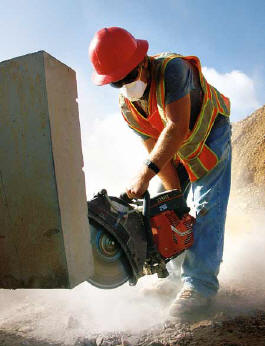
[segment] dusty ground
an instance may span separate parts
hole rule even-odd
[[[151,328],[151,330],[145,331],[137,335],[125,334],[114,334],[99,336],[84,340],[77,341],[75,345],[85,346],[88,345],[139,345],[147,346],[172,345],[211,345],[215,346],[222,345],[230,346],[241,345],[264,345],[265,321],[265,312],[258,312],[252,317],[239,316],[232,320],[208,319],[192,323],[182,323],[166,322],[164,326]]]
[[[221,287],[219,295],[208,310],[186,322],[168,321],[166,311],[177,291],[169,289],[167,293],[154,298],[144,296],[141,285],[136,288],[122,287],[111,292],[97,290],[87,285],[82,285],[71,291],[64,290],[46,291],[7,291],[0,290],[0,345],[7,346],[29,345],[34,346],[77,345],[81,346],[142,345],[150,346],[161,345],[265,345],[265,255],[264,250],[265,220],[265,105],[249,117],[233,125],[233,179],[231,199],[228,212],[227,233],[224,261],[221,268],[220,277]]]
[[[31,333],[34,326],[34,317],[36,320],[37,316],[33,311],[31,318],[22,320],[21,323],[3,324],[0,334],[0,345],[17,346],[23,345],[40,346],[71,345],[80,346],[143,345],[147,346],[170,345],[249,345],[264,345],[265,337],[265,299],[264,292],[250,292],[245,290],[232,291],[222,290],[216,301],[207,312],[198,316],[193,316],[192,320],[186,322],[170,321],[165,321],[155,324],[151,327],[139,331],[133,330],[90,333],[82,331],[82,336],[78,336],[78,321],[70,316],[68,319],[68,324],[65,329],[60,331],[61,335],[55,335],[51,337],[32,336]],[[65,335],[76,329],[76,334],[69,340],[62,340],[62,333]],[[258,294],[259,300],[254,299]],[[41,314],[38,319],[42,319]]]

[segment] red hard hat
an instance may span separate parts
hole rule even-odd
[[[89,46],[89,55],[95,70],[92,76],[93,82],[98,85],[102,85],[121,80],[143,60],[148,50],[148,42],[144,40],[135,39],[129,32],[124,29],[117,27],[111,27],[109,28],[103,28],[96,33]]]

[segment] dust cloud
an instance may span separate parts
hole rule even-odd
[[[255,209],[248,212],[244,209],[237,207],[236,201],[231,201],[228,211],[228,215],[226,227],[226,236],[225,241],[224,256],[219,277],[221,288],[220,293],[218,298],[221,303],[229,307],[230,312],[235,314],[240,313],[246,313],[257,309],[265,308],[265,213],[263,208],[259,210]]]
[[[98,289],[85,282],[71,290],[0,290],[0,326],[1,330],[18,333],[42,340],[55,341],[61,343],[71,343],[77,338],[84,338],[94,333],[101,333],[105,331],[140,330],[162,322],[166,317],[168,307],[173,297],[148,298],[143,294],[143,290],[157,283],[156,276],[142,278],[134,288],[126,284],[114,290],[104,290]],[[230,204],[228,212],[227,229],[225,242],[224,257],[219,277],[221,287],[216,306],[230,314],[246,313],[258,308],[265,302],[265,281],[264,277],[265,271],[265,253],[264,248],[265,226],[265,216],[263,211],[257,212],[253,215],[247,214],[242,210],[236,208]]]
[[[84,337],[92,333],[115,330],[115,331],[130,329],[136,330],[156,324],[162,317],[161,304],[150,304],[150,300],[146,301],[141,294],[141,288],[151,279],[147,278],[136,287],[130,287],[126,284],[114,290],[102,290],[94,287],[87,283],[83,283],[72,290],[32,290],[0,291],[0,307],[1,311],[0,320],[0,325],[1,329],[15,330],[19,332],[24,332],[31,336],[51,340],[69,342],[77,336]]]

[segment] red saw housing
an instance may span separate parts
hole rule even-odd
[[[174,210],[170,210],[170,206],[178,196],[170,196],[164,195],[162,200],[157,200],[155,204],[151,205],[151,218],[150,220],[154,241],[160,254],[166,259],[177,255],[192,246],[193,242],[193,232],[192,228],[195,222],[195,218],[186,212],[181,219],[177,216]],[[152,211],[157,210],[152,213]]]

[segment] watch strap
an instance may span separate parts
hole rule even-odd
[[[150,169],[156,174],[158,174],[160,170],[156,164],[151,161],[151,160],[148,159],[144,161],[145,165]]]

